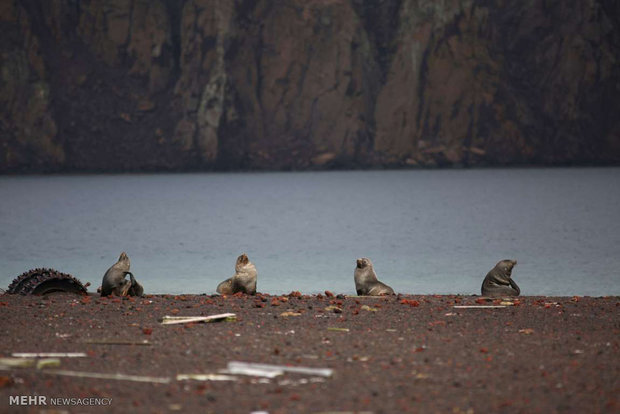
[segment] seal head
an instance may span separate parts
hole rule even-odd
[[[393,295],[394,293],[392,288],[378,280],[372,263],[370,259],[365,257],[357,259],[354,274],[355,285],[357,294],[361,296],[368,295],[372,296],[377,295]]]
[[[505,259],[497,263],[494,268],[489,271],[482,284],[481,291],[482,295],[491,297],[520,296],[520,288],[514,281],[511,276],[513,268],[517,264],[516,260]]]

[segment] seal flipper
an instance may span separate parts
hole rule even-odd
[[[233,294],[232,278],[229,278],[219,284],[216,289],[216,292],[222,295],[229,295]]]
[[[512,278],[509,279],[510,285],[516,292],[516,295],[514,296],[519,296],[520,294],[520,289],[518,285],[516,283]]]

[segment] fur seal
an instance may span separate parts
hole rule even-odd
[[[354,274],[354,278],[357,294],[361,296],[366,295],[372,296],[379,295],[393,295],[394,293],[393,289],[387,285],[379,281],[378,280],[372,264],[371,260],[367,258],[357,259],[357,265]]]
[[[482,296],[496,297],[511,296],[520,296],[520,288],[511,277],[512,268],[517,264],[517,260],[510,260],[506,259],[497,263],[493,269],[488,272],[484,280],[481,289]]]
[[[135,296],[139,297],[143,296],[144,290],[142,285],[138,283],[136,279],[134,277],[133,273],[129,272],[126,273],[130,276],[130,286],[127,292],[128,297],[129,296]]]
[[[224,295],[230,295],[240,292],[253,295],[256,293],[257,275],[256,268],[252,262],[250,262],[248,256],[244,253],[237,258],[235,268],[235,275],[219,284],[216,289],[217,293]]]
[[[107,296],[112,294],[118,296],[142,296],[143,292],[143,288],[135,279],[133,275],[129,270],[130,266],[130,262],[129,258],[125,252],[122,252],[119,257],[118,261],[107,270],[103,277],[101,289],[101,296]],[[125,279],[126,274],[130,276],[130,280]]]

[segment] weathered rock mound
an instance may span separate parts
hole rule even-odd
[[[368,0],[288,0],[279,2],[236,0],[131,0],[51,1],[13,0],[0,5],[0,70],[0,172],[205,170],[216,169],[296,169],[346,167],[541,164],[595,164],[620,162],[620,122],[615,109],[620,107],[620,3],[610,0],[554,0],[523,3],[468,1],[395,0],[379,3]]]

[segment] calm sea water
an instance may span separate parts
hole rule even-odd
[[[513,275],[525,295],[620,295],[620,168],[528,169],[212,174],[46,176],[0,176],[0,287],[6,288],[14,277],[33,267],[51,267],[73,275],[97,288],[106,269],[115,263],[121,251],[126,251],[132,260],[132,270],[148,293],[214,293],[218,283],[233,274],[236,257],[245,251],[258,269],[258,291],[277,294],[298,290],[308,294],[327,290],[354,295],[353,275],[356,257],[371,257],[379,278],[399,292],[421,294],[479,294],[484,275],[502,258],[518,259]]]

